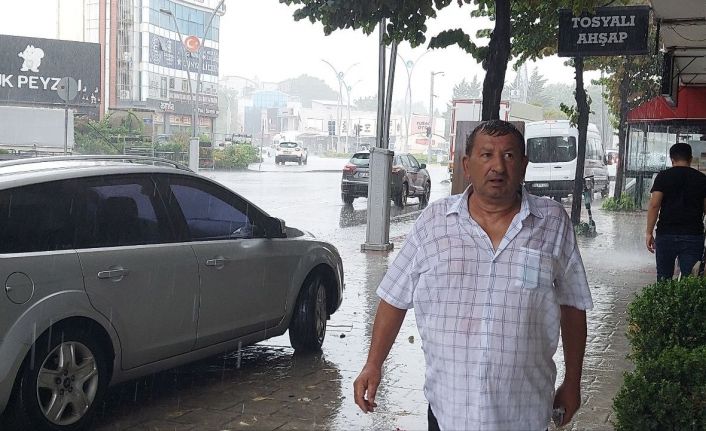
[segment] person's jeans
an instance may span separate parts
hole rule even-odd
[[[686,276],[690,275],[695,264],[702,259],[704,248],[704,235],[682,235],[658,234],[655,239],[655,251],[657,274],[657,281],[672,279],[674,273],[675,259],[679,260],[679,266],[682,276]]]
[[[428,411],[428,431],[440,431],[440,429],[436,418],[433,412],[432,411],[431,407],[429,404]]]

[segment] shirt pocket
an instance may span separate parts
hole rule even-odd
[[[512,255],[511,272],[515,288],[534,290],[540,288],[551,288],[553,277],[553,266],[551,256],[548,255],[538,250],[525,247],[521,247]]]

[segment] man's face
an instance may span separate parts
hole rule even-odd
[[[524,178],[528,162],[527,158],[521,151],[520,147],[512,135],[494,136],[481,133],[476,136],[470,155],[465,155],[463,159],[464,174],[469,178],[473,186],[473,192],[483,198],[491,201],[502,202],[514,200]]]

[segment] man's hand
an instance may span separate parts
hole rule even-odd
[[[560,427],[570,422],[576,412],[579,408],[581,403],[580,385],[568,384],[565,380],[559,387],[556,392],[553,404],[554,408],[560,407],[564,407],[565,411],[563,421],[560,425]]]
[[[646,246],[648,251],[652,253],[655,253],[655,242],[654,237],[652,233],[647,233],[646,236]]]
[[[375,397],[381,378],[381,369],[370,364],[366,364],[359,375],[354,382],[354,396],[355,402],[361,409],[364,413],[373,412],[377,405],[375,402]]]

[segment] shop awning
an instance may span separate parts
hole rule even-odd
[[[675,106],[671,105],[664,96],[659,96],[652,99],[631,110],[628,114],[628,123],[645,122],[653,122],[677,120],[702,121],[706,121],[706,87],[699,87],[690,86],[679,88],[679,103]]]

